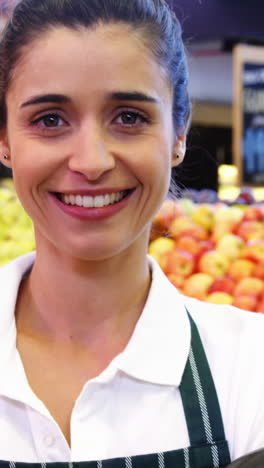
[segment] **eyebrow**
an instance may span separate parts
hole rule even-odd
[[[110,99],[115,100],[134,101],[145,102],[149,102],[158,103],[159,101],[158,99],[144,93],[135,91],[131,91],[133,92],[117,92],[111,93],[110,98]]]
[[[126,101],[133,101],[144,102],[159,103],[159,99],[153,97],[144,93],[135,91],[130,92],[114,92],[109,94],[108,98],[109,100]],[[65,95],[61,94],[44,94],[46,95],[41,95],[33,97],[26,101],[21,105],[21,108],[24,108],[28,106],[36,105],[44,103],[70,103],[71,99]]]
[[[60,94],[44,94],[46,95],[41,95],[33,97],[26,101],[21,105],[21,109],[28,106],[40,104],[45,103],[68,103],[71,101],[70,98],[64,95]]]

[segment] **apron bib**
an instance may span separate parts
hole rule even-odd
[[[221,413],[216,391],[209,366],[197,328],[192,318],[188,312],[191,328],[191,346],[188,360],[185,369],[180,387],[180,391],[191,445],[188,448],[165,452],[99,461],[60,463],[27,463],[0,461],[0,468],[221,468],[225,467],[231,462],[228,445],[225,436]]]

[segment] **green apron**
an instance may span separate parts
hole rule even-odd
[[[225,436],[221,413],[215,387],[207,360],[197,328],[191,316],[188,314],[191,325],[191,345],[189,357],[187,362],[180,387],[180,391],[188,429],[190,444],[187,448],[165,452],[121,458],[98,461],[63,463],[27,463],[0,461],[0,468],[218,468],[226,467],[231,461],[227,442]]]

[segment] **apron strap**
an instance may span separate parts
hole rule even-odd
[[[180,387],[180,391],[186,419],[189,436],[191,445],[212,444],[215,442],[225,440],[225,435],[221,412],[215,387],[207,359],[198,330],[195,323],[187,310],[191,326],[191,346],[188,360],[185,369]]]

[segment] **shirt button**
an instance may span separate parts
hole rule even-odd
[[[54,437],[50,435],[46,435],[44,438],[44,443],[46,447],[52,447],[54,445],[55,441]]]

